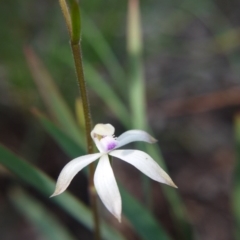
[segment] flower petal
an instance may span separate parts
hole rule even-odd
[[[92,137],[93,141],[94,141],[96,146],[100,153],[105,153],[106,151],[102,145],[100,141],[97,137]]]
[[[154,143],[158,141],[146,132],[141,130],[129,130],[120,135],[117,139],[118,143],[117,147],[115,149],[127,144],[131,142],[138,141],[142,141],[150,143]]]
[[[99,123],[101,124],[96,124],[92,131],[91,130],[91,134],[92,138],[94,134],[96,134],[102,136],[112,136],[114,134],[115,130],[115,128],[110,124],[105,124]]]
[[[110,212],[117,218],[120,223],[121,219],[121,215],[122,205],[120,193],[113,173],[112,168],[109,161],[108,155],[103,155],[100,159],[100,160],[97,166],[94,177],[94,184],[97,192],[99,196],[103,203]]]
[[[169,185],[173,187],[178,188],[177,187],[173,182],[166,172],[147,154],[144,152],[137,150],[115,150],[111,152],[110,151],[109,155],[119,158],[125,161],[134,166],[141,171],[146,175],[152,179],[159,182]]]
[[[94,141],[97,148],[98,148],[99,152],[106,152],[106,151],[102,145],[101,146],[100,140],[102,137],[107,136],[112,136],[114,134],[115,130],[115,128],[110,124],[105,124],[99,123],[101,124],[96,124],[92,131],[91,132],[91,136],[93,140]]]
[[[58,195],[65,191],[76,174],[86,166],[92,162],[98,159],[102,154],[100,153],[94,153],[96,154],[91,154],[82,156],[74,159],[65,165],[60,174],[57,181],[55,190],[51,197]]]

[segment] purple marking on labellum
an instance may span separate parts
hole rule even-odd
[[[105,136],[107,137],[103,137],[100,141],[103,147],[106,151],[109,151],[113,149],[117,146],[117,140],[111,136]]]
[[[117,143],[115,142],[110,142],[109,144],[108,142],[107,149],[108,151],[114,149],[116,147]]]

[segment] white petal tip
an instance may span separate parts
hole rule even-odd
[[[49,198],[55,197],[55,196],[59,195],[59,193],[55,193],[55,191]]]
[[[111,212],[116,219],[117,219],[120,224],[121,222],[121,211],[122,210],[118,211]]]
[[[173,183],[171,186],[177,189],[178,187]]]
[[[152,137],[150,139],[150,143],[154,143],[158,142],[158,140]]]
[[[166,184],[172,187],[177,188],[178,188],[172,180],[171,179],[169,180],[168,181]]]
[[[61,189],[55,189],[54,193],[48,198],[50,198],[54,197],[58,195],[59,195],[65,191]]]
[[[115,216],[119,222],[120,224],[121,222],[121,215],[117,216]]]

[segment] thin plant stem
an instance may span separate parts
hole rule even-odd
[[[81,49],[81,47],[79,43],[75,44],[71,42],[71,47],[74,59],[78,83],[81,95],[83,107],[84,116],[86,133],[87,151],[89,154],[93,153],[93,142],[91,138],[90,132],[92,127],[90,110],[88,97],[86,88],[86,84],[84,78],[82,62]]]
[[[68,7],[65,0],[59,0],[60,5],[70,34],[70,42],[71,48],[73,55],[77,78],[82,100],[86,134],[87,150],[88,154],[93,153],[94,147],[92,139],[90,134],[92,127],[92,123],[89,102],[85,80],[84,77],[83,67],[82,60],[82,52],[80,42],[80,34],[77,32],[81,30],[75,27],[79,24],[72,22],[75,21],[80,20],[80,12],[78,12],[78,5],[75,3],[72,6],[76,8],[70,10],[72,10],[71,14],[73,14],[73,10],[76,18],[75,19],[70,15]],[[89,192],[90,196],[93,215],[95,238],[95,240],[100,240],[100,224],[98,211],[97,204],[97,194],[94,185],[93,176],[94,178],[94,172],[95,168],[94,163],[89,165]]]
[[[82,99],[83,109],[85,122],[86,136],[87,146],[87,150],[88,154],[89,154],[93,153],[93,144],[90,133],[92,128],[91,123],[91,116],[90,112],[89,103],[86,87],[86,84],[84,78],[81,53],[81,48],[80,44],[77,44],[71,43],[71,47],[74,59],[77,77],[80,90]],[[95,229],[95,239],[98,240],[100,239],[100,226],[97,205],[97,196],[93,181],[94,171],[95,167],[93,163],[89,165],[89,193],[90,195],[93,214]]]

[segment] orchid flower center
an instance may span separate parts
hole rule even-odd
[[[100,142],[105,151],[109,151],[113,149],[117,146],[117,140],[112,136],[103,136],[100,140]]]

